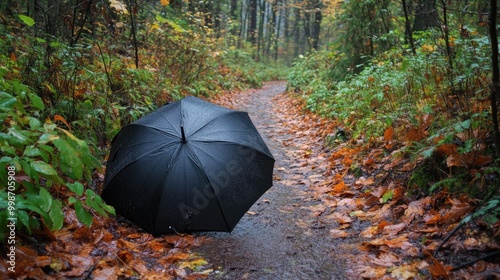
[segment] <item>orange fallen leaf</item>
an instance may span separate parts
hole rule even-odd
[[[355,183],[356,184],[366,186],[373,185],[375,182],[374,178],[372,177],[365,179],[364,177],[360,177]]]
[[[425,268],[435,277],[443,277],[446,279],[450,279],[449,277],[449,273],[453,268],[453,266],[445,265],[444,265],[439,261],[437,260],[428,253],[427,252],[428,257],[432,260],[432,264],[431,264]]]
[[[398,224],[392,225],[388,225],[383,228],[383,234],[387,235],[390,237],[392,237],[398,235],[404,228],[405,230],[406,224],[404,223],[400,223]]]
[[[384,228],[389,225],[391,224],[385,220],[382,220],[377,227],[377,232],[380,233],[381,233]]]
[[[372,165],[375,161],[373,157],[370,157],[366,159],[363,163],[363,165],[367,166]]]
[[[379,238],[369,241],[368,241],[361,243],[362,247],[377,247],[382,246],[384,245],[389,247],[390,248],[399,248],[405,250],[414,247],[408,240],[408,239],[407,235],[402,235],[392,239],[383,238]]]

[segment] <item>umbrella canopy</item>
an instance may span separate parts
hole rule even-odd
[[[115,207],[117,213],[127,218],[149,232],[156,235],[173,232],[208,231],[231,231],[254,202],[271,187],[274,159],[246,112],[235,111],[212,104],[195,97],[187,97],[176,102],[164,106],[129,125],[123,127],[113,141],[107,165],[102,198],[109,204]]]

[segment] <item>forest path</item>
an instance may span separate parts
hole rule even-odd
[[[286,84],[282,82],[272,82],[264,85],[262,89],[252,90],[237,94],[232,94],[230,98],[233,109],[242,110],[248,113],[276,159],[274,171],[274,186],[261,197],[241,220],[232,233],[204,233],[200,235],[210,236],[210,241],[197,249],[198,253],[212,264],[214,271],[208,279],[346,279],[344,252],[340,252],[340,247],[328,235],[328,229],[320,224],[312,211],[319,203],[314,197],[314,193],[308,190],[308,180],[321,177],[322,170],[321,165],[317,160],[313,163],[303,154],[311,152],[307,149],[317,149],[317,143],[310,143],[310,138],[302,131],[292,130],[286,127],[295,121],[287,114],[280,114],[284,109],[278,99],[285,90]]]

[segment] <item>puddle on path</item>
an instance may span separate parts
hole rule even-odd
[[[314,219],[310,215],[310,211],[304,208],[318,203],[310,199],[305,195],[307,187],[303,184],[283,184],[291,179],[297,180],[298,175],[305,177],[314,175],[314,170],[294,167],[295,159],[283,142],[293,140],[294,136],[286,133],[273,115],[273,98],[285,90],[285,82],[274,82],[265,85],[262,89],[239,97],[234,109],[247,111],[269,147],[276,160],[274,176],[279,179],[274,181],[274,186],[259,199],[231,233],[202,233],[198,235],[209,236],[211,240],[196,251],[212,264],[214,271],[208,279],[347,279],[345,272],[345,261],[341,256],[345,254],[334,240],[328,236],[328,229],[321,227],[313,227]]]

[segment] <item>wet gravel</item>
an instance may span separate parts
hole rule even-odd
[[[285,82],[274,82],[265,85],[262,89],[238,98],[234,109],[247,111],[276,159],[274,186],[258,200],[231,233],[201,233],[197,235],[208,236],[210,241],[196,250],[214,267],[208,279],[347,279],[345,271],[345,253],[328,235],[328,228],[319,225],[315,227],[315,219],[305,207],[318,204],[308,193],[306,184],[300,183],[300,177],[314,176],[314,170],[298,168],[289,147],[284,145],[284,142],[293,140],[294,135],[286,134],[280,127],[281,125],[273,114],[273,98],[285,90]],[[284,183],[295,180],[296,184]]]

